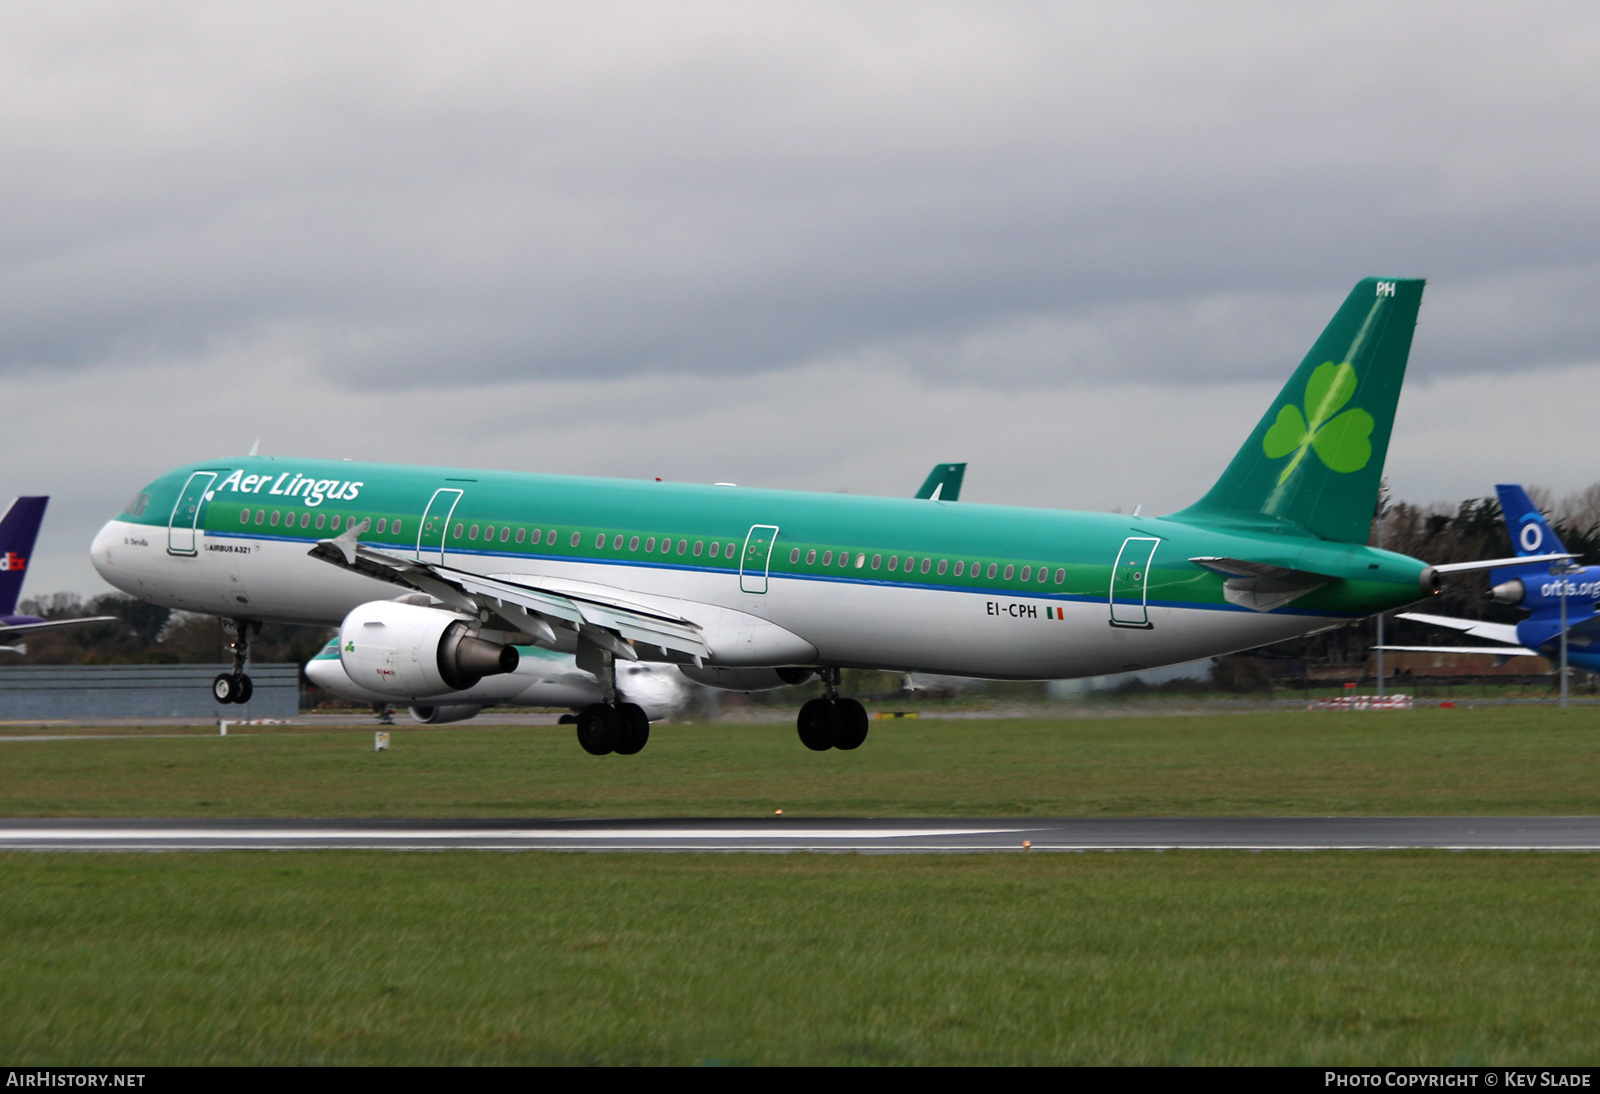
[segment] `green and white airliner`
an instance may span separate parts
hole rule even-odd
[[[800,737],[812,749],[860,746],[868,729],[861,704],[837,695],[838,670],[849,667],[1007,679],[1067,679],[1183,662],[1303,635],[1414,602],[1436,590],[1439,574],[1422,561],[1365,545],[1423,290],[1421,279],[1369,279],[1358,283],[1215,485],[1197,503],[1163,518],[702,485],[256,456],[203,462],[176,469],[143,488],[93,542],[92,563],[112,585],[157,604],[231,618],[236,623],[235,669],[216,678],[219,701],[245,696],[248,635],[265,620],[339,626],[340,659],[352,682],[402,703],[423,703],[516,668],[518,644],[567,652],[599,683],[601,699],[579,715],[578,739],[589,752],[636,752],[649,737],[647,715],[615,693],[615,661],[672,663],[697,682],[745,690],[822,678],[826,694],[801,708]],[[1129,444],[1158,444],[1130,421]]]

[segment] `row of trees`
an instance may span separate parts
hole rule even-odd
[[[0,664],[215,663],[227,661],[227,637],[217,618],[163,609],[115,592],[86,600],[72,594],[62,593],[22,602],[20,610],[49,619],[102,614],[116,616],[116,622],[39,633],[27,639],[25,655],[0,655]],[[1495,497],[1469,499],[1456,505],[1421,506],[1391,500],[1385,487],[1380,500],[1382,547],[1437,564],[1504,556],[1513,552]],[[1600,561],[1600,487],[1599,483],[1559,499],[1534,486],[1528,491],[1582,565]],[[1354,663],[1365,659],[1376,638],[1375,622],[1368,621],[1254,651],[1253,657],[1264,660],[1305,660],[1315,663]],[[1453,575],[1425,609],[1432,613],[1515,623],[1522,613],[1489,600],[1486,571]],[[253,660],[305,663],[334,633],[332,628],[268,624],[252,642]],[[1420,645],[1440,642],[1441,636],[1434,629],[1390,618],[1385,636],[1393,643]],[[1375,519],[1370,543],[1380,543],[1379,521]],[[1219,683],[1232,671],[1225,662],[1219,666]]]
[[[73,594],[58,593],[48,597],[24,600],[18,610],[48,619],[104,615],[115,616],[112,622],[38,632],[26,638],[26,654],[0,655],[0,664],[66,665],[164,663],[206,664],[232,662],[226,647],[231,640],[218,618],[155,606],[117,592],[86,600]],[[334,634],[333,628],[267,624],[251,640],[252,661],[306,663]]]

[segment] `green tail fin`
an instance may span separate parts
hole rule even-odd
[[[967,464],[963,463],[937,464],[914,496],[918,499],[934,499],[945,501],[954,501],[958,499]]]
[[[1357,284],[1218,482],[1200,501],[1170,518],[1197,524],[1239,526],[1353,543],[1366,543],[1425,282],[1421,279],[1366,279]]]

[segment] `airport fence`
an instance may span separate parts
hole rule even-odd
[[[248,669],[254,688],[249,704],[220,706],[211,695],[211,681],[225,666],[218,665],[0,666],[0,722],[146,718],[289,718],[298,713],[300,705],[300,666],[292,664],[252,664]]]

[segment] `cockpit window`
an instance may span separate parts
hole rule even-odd
[[[125,508],[125,513],[130,516],[138,517],[143,515],[150,500],[150,494],[141,492],[135,495]]]

